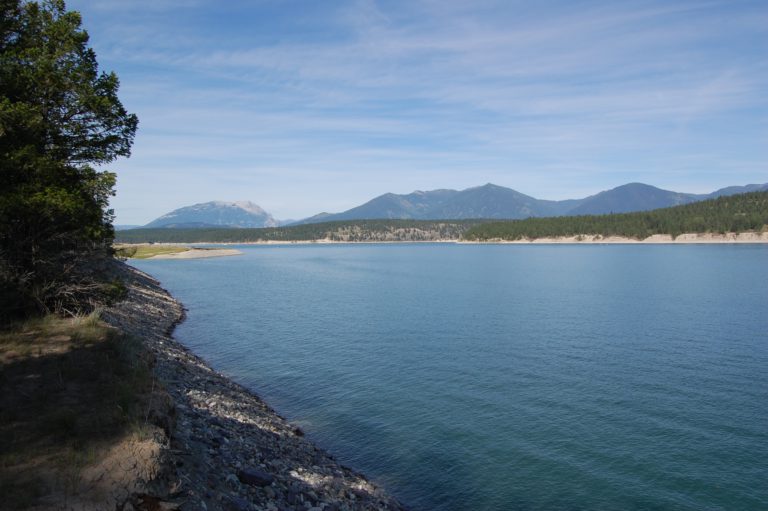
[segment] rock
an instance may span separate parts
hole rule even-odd
[[[302,503],[303,501],[300,496],[300,495],[295,489],[291,488],[288,493],[287,500],[288,503],[293,505],[297,505]]]
[[[248,511],[251,507],[248,501],[238,496],[228,496],[223,500],[222,505],[222,509],[225,511]]]
[[[270,485],[274,480],[273,476],[261,470],[253,468],[240,469],[237,474],[238,479],[244,484],[255,486],[261,486],[261,487]]]
[[[234,489],[238,488],[240,486],[239,482],[238,477],[231,473],[227,475],[224,482]]]

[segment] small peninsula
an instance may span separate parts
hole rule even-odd
[[[241,255],[241,251],[235,249],[217,248],[208,248],[192,247],[181,245],[160,245],[148,244],[126,245],[115,245],[116,255],[121,258],[130,259],[195,259]]]

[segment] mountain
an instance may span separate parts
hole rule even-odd
[[[548,206],[539,203],[546,203],[510,189],[488,183],[483,186],[471,188],[461,191],[442,189],[427,191],[417,191],[403,195],[388,193],[377,197],[362,205],[337,214],[322,214],[302,220],[296,224],[358,219],[459,219],[482,218],[524,218],[530,216],[541,216],[550,213]]]
[[[388,193],[377,197],[362,205],[337,214],[322,213],[295,223],[295,225],[332,221],[364,219],[402,219],[449,220],[486,218],[507,219],[520,219],[529,217],[558,216],[579,205],[581,200],[554,201],[540,200],[511,189],[489,183],[482,186],[470,188],[461,191],[446,189],[427,191],[417,191],[403,195]]]
[[[344,220],[360,218],[381,218],[394,219],[413,218],[417,210],[418,206],[411,203],[406,196],[397,195],[392,193],[388,193],[381,196],[377,197],[362,205],[351,209],[345,212],[326,217],[325,221],[332,220]]]
[[[417,191],[404,195],[389,193],[379,196],[361,205],[341,213],[334,214],[322,213],[295,223],[303,224],[342,220],[361,219],[415,219],[422,218],[447,200],[460,192],[453,190],[434,190],[432,191]]]
[[[768,183],[763,184],[750,184],[743,186],[732,186],[720,189],[707,195],[706,198],[717,198],[723,196],[727,196],[744,193],[759,191],[768,191]]]
[[[273,227],[279,224],[272,216],[257,205],[247,201],[234,202],[214,201],[180,208],[162,216],[144,226],[146,228],[156,228],[160,227],[177,228],[224,227],[250,228],[257,227]]]
[[[581,215],[632,212],[650,210],[686,204],[707,198],[700,196],[665,190],[641,183],[630,183],[597,194],[586,198],[576,207],[568,211],[568,215]]]
[[[489,183],[482,186],[467,189],[457,193],[433,211],[428,213],[430,218],[441,219],[460,219],[483,218],[514,219],[525,218],[533,216],[546,216],[550,213],[547,207],[539,200],[511,189]]]
[[[498,219],[522,219],[532,217],[591,215],[644,211],[686,204],[712,198],[768,189],[768,183],[726,187],[707,194],[694,194],[675,192],[640,183],[629,183],[585,198],[556,201],[538,199],[508,188],[489,183],[484,185],[463,190],[440,189],[428,191],[417,191],[407,194],[385,193],[361,205],[340,213],[322,213],[297,221],[278,221],[260,207],[250,202],[228,202],[216,201],[193,205],[175,210],[147,224],[145,228],[178,228],[229,227],[236,228],[285,226],[337,221],[371,219],[435,220]]]
[[[489,183],[485,185],[460,191],[444,189],[429,191],[418,191],[404,195],[389,193],[377,197],[362,205],[343,212],[334,214],[324,213],[298,221],[293,225],[343,220],[372,219],[406,219],[439,220],[485,218],[512,219],[574,215],[604,214],[651,210],[685,204],[716,197],[752,191],[768,190],[768,183],[729,187],[707,194],[692,194],[675,192],[640,183],[630,183],[585,198],[557,201],[537,199],[511,189]]]
[[[294,225],[312,224],[317,223],[326,222],[328,218],[334,216],[333,214],[326,212],[322,212],[315,215],[299,220],[293,221],[289,223],[285,223],[281,222],[281,225],[287,226]]]

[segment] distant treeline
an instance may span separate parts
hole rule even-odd
[[[468,229],[483,222],[483,220],[430,221],[426,220],[363,220],[339,221],[272,228],[206,228],[184,229],[164,228],[123,230],[116,232],[116,243],[193,243],[197,242],[228,243],[239,243],[273,241],[311,241],[324,240],[353,242],[458,240]]]
[[[679,206],[650,211],[618,214],[539,218],[485,223],[474,226],[463,234],[464,239],[478,241],[499,239],[511,240],[587,235],[618,236],[641,239],[657,234],[668,234],[674,237],[686,233],[716,233],[758,231],[768,227],[768,192],[755,192],[730,196]]]

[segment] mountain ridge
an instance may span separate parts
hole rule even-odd
[[[176,209],[160,217],[145,225],[144,228],[166,227],[171,228],[230,227],[246,228],[263,227],[275,227],[279,224],[272,216],[256,204],[249,201],[211,201],[191,205]]]
[[[768,183],[726,187],[707,194],[694,194],[670,191],[642,183],[628,183],[581,199],[551,200],[537,199],[512,189],[488,183],[481,186],[468,188],[460,191],[447,189],[428,191],[416,191],[409,194],[387,193],[376,197],[361,205],[339,213],[332,214],[326,213],[307,218],[287,225],[294,225],[341,220],[362,219],[380,219],[451,220],[476,218],[519,219],[534,217],[598,214],[644,211],[685,204],[722,196],[755,191],[768,190]],[[439,201],[435,193],[440,192]]]
[[[339,213],[322,213],[296,221],[279,221],[259,206],[249,201],[210,201],[176,209],[146,224],[143,228],[167,227],[172,228],[229,227],[238,228],[301,225],[331,221],[376,219],[426,220],[506,219],[620,213],[652,210],[747,192],[768,190],[768,183],[724,187],[707,194],[694,194],[671,191],[642,183],[629,183],[579,199],[553,200],[538,199],[507,187],[488,183],[462,190],[440,189],[425,191],[419,190],[406,194],[385,193],[355,207]]]

